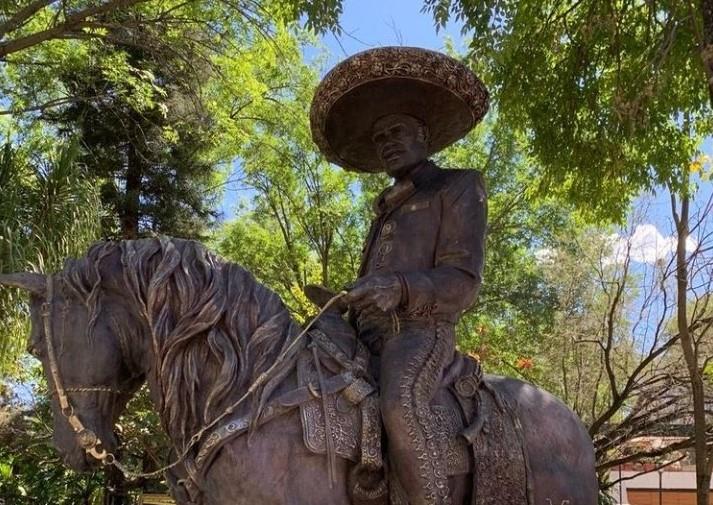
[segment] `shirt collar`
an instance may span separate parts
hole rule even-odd
[[[374,209],[377,213],[381,213],[398,206],[411,196],[417,189],[425,187],[436,174],[438,170],[437,166],[429,160],[425,160],[421,164],[413,169],[407,176],[402,179],[397,181],[391,186],[385,189],[374,201]]]

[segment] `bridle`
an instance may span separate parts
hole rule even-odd
[[[120,395],[125,393],[117,388],[105,385],[65,387],[61,376],[54,345],[52,327],[52,318],[54,310],[54,279],[52,275],[46,275],[46,298],[42,306],[42,317],[47,350],[48,365],[54,385],[53,394],[57,396],[61,414],[65,417],[75,434],[78,444],[85,452],[106,465],[114,464],[116,460],[114,454],[106,451],[102,446],[102,442],[95,432],[84,425],[79,417],[75,412],[67,393],[91,393],[95,392]],[[62,311],[62,327],[64,327],[66,313]]]
[[[191,449],[197,445],[207,431],[215,427],[217,423],[234,413],[236,408],[269,379],[272,373],[295,348],[311,327],[330,307],[347,293],[342,291],[331,298],[276,359],[274,363],[254,381],[242,396],[211,421],[200,428],[190,439],[175,461],[154,471],[146,473],[133,472],[120,463],[112,452],[105,451],[101,440],[94,431],[86,427],[75,412],[67,393],[78,393],[97,392],[120,395],[127,393],[113,387],[104,385],[92,386],[80,386],[65,388],[61,377],[52,336],[52,317],[54,309],[54,278],[50,273],[46,277],[46,297],[42,307],[42,317],[47,349],[48,364],[54,384],[54,392],[57,396],[62,416],[66,418],[74,432],[79,446],[105,466],[113,465],[127,478],[149,478],[157,476],[176,466],[188,456]],[[61,322],[63,328],[66,314],[63,310]]]

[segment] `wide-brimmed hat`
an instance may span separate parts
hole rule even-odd
[[[383,170],[371,137],[373,122],[386,115],[397,113],[409,114],[423,121],[429,128],[428,155],[434,154],[463,137],[482,119],[488,109],[488,93],[482,82],[462,63],[442,53],[414,47],[381,47],[356,54],[338,64],[324,78],[315,92],[310,113],[310,120],[313,139],[328,160],[349,170],[369,172],[378,172]]]

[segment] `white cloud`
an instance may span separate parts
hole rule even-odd
[[[605,259],[605,264],[623,263],[628,253],[633,261],[641,263],[653,264],[666,259],[676,251],[676,236],[663,236],[653,224],[643,224],[637,226],[631,236],[625,237],[614,233],[610,238],[612,246],[612,255]],[[688,237],[686,244],[686,249],[689,253],[694,251],[698,245],[695,239]]]
[[[542,263],[554,263],[556,256],[556,250],[549,248],[540,248],[533,253],[537,262]]]

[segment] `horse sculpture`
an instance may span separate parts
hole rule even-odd
[[[241,267],[218,258],[193,241],[161,238],[95,244],[84,258],[68,261],[63,271],[53,275],[27,274],[0,275],[0,282],[30,291],[32,327],[29,350],[41,360],[53,397],[54,441],[66,464],[76,470],[86,470],[102,461],[111,465],[117,444],[112,428],[130,398],[145,381],[177,456],[187,456],[167,472],[168,483],[179,505],[275,504],[346,505],[352,503],[388,503],[383,491],[354,498],[354,470],[365,463],[363,458],[334,457],[335,447],[325,455],[306,447],[304,405],[324,406],[343,413],[355,408],[339,404],[337,393],[363,403],[374,388],[356,375],[359,345],[343,336],[341,347],[322,339],[321,346],[307,344],[281,300]],[[494,397],[506,403],[521,444],[509,439],[495,440],[497,433],[488,430],[489,419],[481,419],[479,437],[494,447],[522,446],[510,454],[524,454],[524,490],[518,490],[530,505],[593,505],[598,501],[592,444],[580,421],[567,407],[546,392],[518,380],[488,376],[484,380]],[[487,458],[481,460],[477,452],[464,451],[467,470],[449,478],[453,503],[516,504],[506,486],[514,482]],[[318,382],[305,381],[298,373],[305,356],[315,357],[309,370],[318,372]],[[321,418],[324,449],[336,443],[330,438],[329,414]],[[391,504],[402,502],[397,492],[390,492]],[[370,433],[380,439],[380,426]],[[373,449],[368,458],[380,460]],[[364,424],[370,419],[362,409]],[[488,477],[487,465],[495,469]]]

